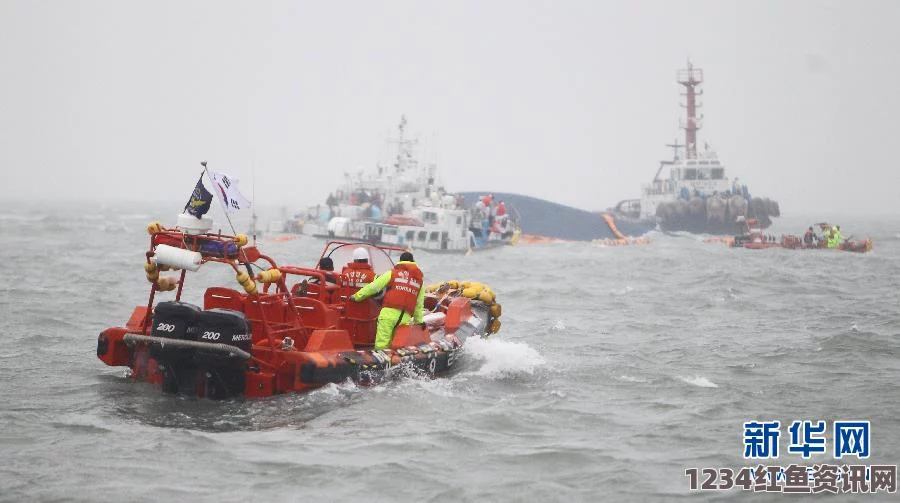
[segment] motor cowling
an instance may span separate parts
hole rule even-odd
[[[202,310],[197,306],[189,303],[174,301],[168,301],[157,304],[152,319],[151,335],[158,338],[181,340],[196,340],[197,320]],[[150,350],[151,356],[160,362],[181,363],[188,363],[192,358],[195,351],[187,348],[177,348],[153,344]]]
[[[251,332],[250,325],[243,312],[234,310],[217,308],[200,312],[197,318],[197,341],[213,344],[225,344],[249,352],[251,348]],[[241,364],[243,360],[218,352],[198,349],[196,357],[197,361],[206,365],[219,366],[223,365],[230,366]]]
[[[239,357],[226,352],[209,350],[198,348],[194,358],[204,375],[203,396],[214,399],[222,399],[243,394],[245,383],[245,361]],[[249,352],[251,348],[251,327],[244,314],[239,311],[218,308],[200,312],[197,322],[197,341],[212,344],[224,344]]]

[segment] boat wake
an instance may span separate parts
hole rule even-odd
[[[533,375],[537,369],[545,365],[546,361],[535,349],[524,343],[508,341],[495,338],[470,338],[464,347],[466,357],[480,362],[482,366],[471,374],[492,379],[502,379],[526,375]]]

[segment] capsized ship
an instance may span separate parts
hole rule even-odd
[[[684,87],[686,120],[682,127],[685,132],[685,144],[677,143],[667,145],[675,150],[672,161],[662,161],[652,181],[642,187],[640,199],[623,200],[610,210],[621,220],[629,220],[651,225],[658,225],[661,230],[711,234],[733,234],[739,218],[755,218],[763,229],[771,224],[771,218],[781,216],[778,203],[770,199],[751,196],[747,186],[736,178],[727,177],[726,166],[706,142],[702,150],[698,149],[697,132],[700,128],[703,116],[697,116],[697,97],[703,93],[698,89],[703,82],[703,70],[688,64],[688,68],[678,71],[677,82]]]
[[[526,240],[530,238],[544,238],[552,240],[573,241],[599,241],[612,243],[630,240],[642,236],[654,228],[655,224],[638,220],[617,218],[613,213],[588,211],[530,196],[511,193],[484,191],[459,193],[465,198],[467,204],[475,202],[485,194],[491,194],[495,200],[503,201],[518,223],[522,235]]]

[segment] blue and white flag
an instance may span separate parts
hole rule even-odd
[[[218,192],[222,198],[226,209],[228,213],[234,213],[239,210],[250,208],[251,204],[238,190],[236,180],[226,174],[209,171],[216,185]]]

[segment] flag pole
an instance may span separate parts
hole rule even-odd
[[[232,231],[232,235],[236,235],[235,229],[230,219],[226,205],[220,190],[216,190],[219,192],[219,196],[220,203],[227,220]],[[214,189],[218,189],[218,186],[215,181],[210,174],[207,165],[207,161],[201,161],[201,165],[209,180]]]

